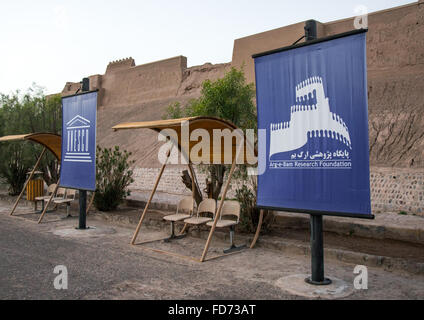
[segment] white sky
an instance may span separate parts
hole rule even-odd
[[[326,22],[355,16],[355,8],[359,5],[365,5],[371,12],[413,2],[412,0],[305,0],[301,1],[283,0],[140,0],[121,0],[117,1],[101,0],[72,1],[46,0],[0,0],[0,93],[9,93],[17,89],[25,90],[34,82],[46,88],[47,93],[60,92],[67,81],[79,81],[85,76],[104,73],[107,65],[110,61],[132,56],[138,65],[179,55],[187,56],[189,66],[198,65],[208,62],[215,63],[230,62],[232,58],[233,43],[235,39],[310,19]]]

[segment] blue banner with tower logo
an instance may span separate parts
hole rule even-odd
[[[258,192],[257,203],[259,207],[279,209],[300,212],[365,217],[371,217],[369,151],[366,55],[366,34],[362,32],[351,34],[255,56],[258,118],[258,128],[266,131],[266,141],[259,141],[259,150],[266,150],[266,154],[259,154],[259,166],[266,168],[265,173],[258,176]]]
[[[73,189],[95,191],[96,187],[96,125],[97,103],[97,92],[90,92],[62,98],[62,153],[60,173],[60,186]]]

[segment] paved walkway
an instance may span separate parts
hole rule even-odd
[[[75,231],[76,218],[63,220],[53,214],[49,214],[46,222],[41,225],[35,224],[32,215],[13,217],[7,215],[8,208],[2,203],[0,209],[0,299],[248,299],[299,299],[300,297],[283,290],[279,284],[279,279],[293,275],[309,273],[309,257],[262,248],[244,251],[238,254],[200,264],[144,250],[142,245],[132,246],[128,244],[134,228],[120,227],[89,217],[88,225],[98,228],[86,234]],[[347,299],[424,299],[424,276],[387,272],[378,268],[369,268],[369,291],[354,291]],[[160,242],[149,244],[151,248],[170,251],[182,254],[198,256],[201,252],[205,242],[200,239],[189,237],[181,241],[177,241],[167,244]],[[353,286],[355,264],[331,260],[326,263],[326,275],[344,280],[349,286]],[[53,284],[56,275],[53,271],[59,264],[67,267],[69,279],[69,286],[67,290],[56,291]],[[139,241],[163,237],[166,233],[143,227]],[[211,247],[210,258],[220,252],[227,244],[216,238]],[[28,208],[19,207],[18,214],[26,213]],[[311,292],[317,289],[311,288]]]
[[[416,216],[408,216],[392,213],[378,214],[375,221],[334,217],[325,217],[324,226],[325,255],[329,259],[381,268],[387,270],[405,271],[414,274],[424,275],[424,245],[423,240],[424,218]],[[299,254],[308,257],[310,249],[309,216],[300,214],[286,213],[278,213],[272,225],[272,233],[261,237],[258,246],[283,252],[287,254]],[[92,211],[91,215],[99,217],[108,223],[125,226],[134,229],[138,222],[146,201],[149,196],[149,192],[135,192],[132,196],[131,205],[135,205],[139,208],[123,206],[114,212],[104,213],[96,213]],[[158,193],[144,223],[147,226],[168,231],[169,225],[163,222],[163,216],[175,210],[175,204],[182,196]],[[204,241],[210,232],[206,229],[200,232],[191,233],[192,236]],[[253,235],[243,235],[237,232],[236,240],[250,243]],[[216,237],[228,242],[228,232],[215,232]],[[13,198],[7,198],[2,200],[8,203],[5,207],[12,207]],[[77,202],[73,204],[72,212],[77,215]]]

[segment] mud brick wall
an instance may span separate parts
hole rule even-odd
[[[157,191],[166,193],[191,196],[191,193],[182,182],[182,172],[187,169],[183,168],[169,167],[165,169],[165,170],[158,187]],[[136,168],[134,171],[135,182],[129,187],[132,190],[151,191],[161,170],[157,168]],[[197,180],[205,198],[207,196],[203,191],[206,187],[206,175],[199,170],[195,169]],[[234,181],[228,193],[227,198],[231,199],[235,198],[235,191],[237,187],[237,181]]]
[[[387,211],[403,211],[422,214],[423,208],[424,140],[423,94],[424,88],[424,1],[420,0],[407,5],[369,14],[369,31],[367,37],[370,148],[372,172],[371,176],[373,209],[376,213]],[[290,45],[304,33],[304,21],[295,24],[234,40],[233,58],[230,63],[216,65],[208,64],[187,68],[187,58],[181,56],[137,66],[132,58],[112,62],[107,66],[105,75],[90,75],[90,89],[99,89],[97,141],[103,148],[117,146],[132,152],[131,160],[136,160],[135,183],[131,186],[135,190],[151,190],[161,167],[157,159],[160,146],[155,132],[147,130],[134,130],[115,132],[111,129],[114,125],[123,122],[160,120],[169,105],[177,101],[184,105],[193,98],[199,98],[203,81],[207,79],[213,80],[223,77],[231,66],[238,68],[243,66],[248,82],[255,82],[252,54]],[[168,167],[159,186],[159,191],[175,194],[189,194],[181,181],[181,168]],[[352,30],[354,17],[342,20],[318,24],[318,36],[322,37]],[[67,82],[63,90],[62,95],[74,94],[79,87],[79,83]],[[198,179],[201,187],[205,189],[205,176],[199,173]],[[229,197],[234,197],[234,185]]]
[[[177,101],[185,105],[190,99],[199,97],[202,82],[207,79],[213,80],[222,77],[230,67],[243,68],[248,82],[255,82],[252,54],[274,49],[291,44],[304,34],[304,21],[295,24],[234,40],[232,63],[216,65],[208,64],[187,68],[187,57],[180,56],[137,66],[132,58],[110,62],[104,75],[94,75],[90,77],[91,89],[99,89],[98,128],[98,141],[103,146],[111,146],[118,145],[132,152],[138,166],[143,167],[160,167],[156,160],[157,149],[156,136],[139,132],[114,134],[110,127],[120,122],[160,120],[167,107]],[[420,170],[424,168],[424,119],[421,115],[424,106],[422,96],[424,89],[424,1],[420,0],[407,5],[370,13],[367,40],[369,115],[371,166],[383,167],[410,168]],[[346,19],[323,23],[318,22],[318,36],[322,37],[348,31],[354,29],[354,17]],[[75,93],[80,84],[68,82],[61,94],[65,95]]]
[[[381,167],[424,168],[424,118],[419,115],[424,107],[422,96],[424,89],[424,0],[406,5],[381,11],[370,13],[368,21],[367,46],[368,85],[370,121],[371,165]],[[258,53],[290,45],[303,34],[304,22],[234,40],[232,66],[239,68],[244,65],[246,77],[249,82],[255,82],[254,62],[252,58],[252,54]],[[318,37],[329,36],[353,30],[355,17],[324,23],[318,23]]]
[[[395,212],[399,213],[403,211],[409,214],[415,214],[424,216],[424,171],[418,172],[414,170],[395,170],[388,168],[380,168],[376,167],[371,169],[371,192],[373,213],[376,214],[387,212]],[[165,171],[158,188],[158,192],[181,195],[190,195],[190,192],[181,181],[182,171],[186,169],[168,167]],[[158,168],[136,168],[134,173],[135,181],[130,188],[136,190],[148,191],[152,190],[160,171]],[[206,175],[198,170],[196,170],[197,179],[202,190],[206,187],[205,183]],[[228,198],[234,198],[238,182],[234,181],[229,192]]]
[[[371,172],[371,179],[372,201],[373,211],[377,214],[381,212],[399,212],[403,211],[409,213],[416,214],[424,216],[424,171],[419,172],[411,170],[398,170],[378,168],[373,168]]]

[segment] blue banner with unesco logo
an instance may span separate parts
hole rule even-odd
[[[78,95],[62,98],[62,152],[60,176],[60,186],[73,189],[95,191],[96,187],[96,125],[97,103],[97,92],[89,92]]]
[[[360,32],[306,45],[289,48],[271,53],[255,56],[258,115],[258,128],[266,131],[266,147],[259,145],[259,150],[266,150],[266,154],[259,154],[259,165],[266,168],[266,172],[258,177],[258,194],[257,203],[259,207],[281,209],[309,213],[317,213],[363,217],[371,215],[369,153],[366,56],[366,33]]]

